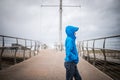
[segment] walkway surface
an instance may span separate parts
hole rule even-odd
[[[65,80],[65,76],[64,59],[65,55],[64,52],[57,52],[53,50],[41,50],[41,53],[40,51],[39,55],[33,57],[27,60],[15,65],[8,68],[9,69],[1,70],[0,73],[0,80]],[[112,79],[97,69],[81,58],[80,57],[80,61],[78,65],[78,68],[83,80],[112,80]]]

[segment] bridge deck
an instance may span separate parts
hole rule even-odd
[[[5,70],[1,70],[0,73],[0,80],[65,80],[65,73],[64,62],[64,58],[65,54],[62,52],[63,53],[59,52],[58,52],[51,50],[42,50],[39,55],[25,61],[10,67],[9,68]],[[112,79],[97,69],[81,58],[79,64],[78,63],[78,68],[83,80],[112,80]]]

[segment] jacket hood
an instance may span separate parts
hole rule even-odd
[[[69,25],[70,26],[66,26],[66,32],[67,36],[72,37],[70,38],[76,39],[75,35],[74,34],[75,32],[79,30],[79,28],[78,27]]]

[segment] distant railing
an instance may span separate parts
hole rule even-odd
[[[99,38],[87,40],[79,41],[78,44],[78,48],[81,56],[86,59],[86,60],[94,65],[94,66],[99,67],[104,71],[109,70],[114,70],[115,68],[115,71],[111,71],[111,72],[115,72],[114,75],[111,75],[109,72],[108,75],[109,75],[116,80],[118,80],[115,78],[119,78],[120,80],[120,76],[117,75],[120,75],[120,73],[117,71],[120,71],[120,65],[119,67],[120,63],[120,35],[115,35],[117,36],[112,36]],[[112,64],[112,66],[109,65]]]
[[[0,35],[0,69],[2,69],[2,58],[5,50],[14,50],[14,65],[16,63],[16,59],[17,51],[19,50],[23,50],[23,60],[25,60],[26,56],[25,55],[27,50],[29,50],[29,57],[31,57],[31,54],[33,51],[34,55],[38,54],[40,48],[40,44],[41,44],[39,41],[28,39],[21,38],[15,37],[10,36]]]

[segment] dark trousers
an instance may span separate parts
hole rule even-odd
[[[71,62],[65,62],[64,65],[66,69],[66,80],[73,80],[73,76],[75,80],[82,80],[77,68],[77,65],[75,63]]]

